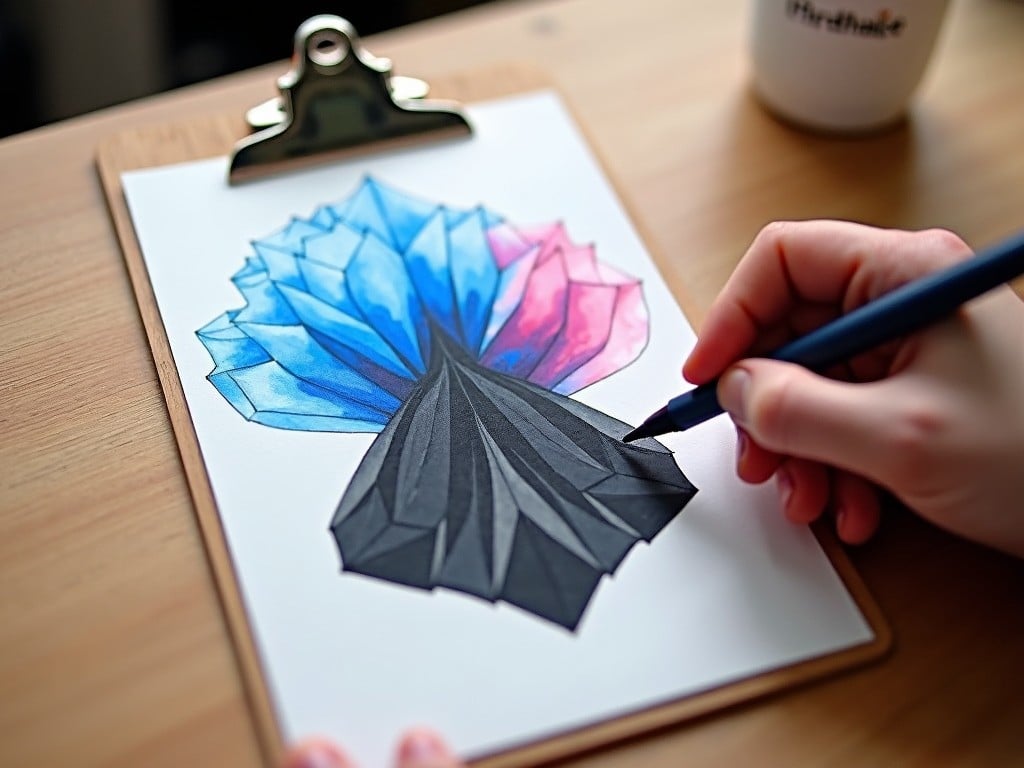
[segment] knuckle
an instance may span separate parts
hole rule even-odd
[[[888,443],[891,456],[889,463],[892,477],[903,485],[918,486],[928,481],[936,471],[938,451],[937,446],[941,445],[947,428],[947,420],[942,409],[924,401],[914,405],[893,421]]]
[[[756,236],[754,242],[754,246],[759,249],[764,249],[775,250],[787,237],[792,227],[792,222],[780,220],[770,222],[762,227]]]
[[[948,257],[955,257],[964,258],[971,254],[972,250],[962,238],[951,230],[943,228],[932,228],[922,231],[920,235],[928,249],[937,254],[942,254]]]

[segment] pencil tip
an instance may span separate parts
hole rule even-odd
[[[668,425],[666,422],[667,412],[667,407],[663,407],[630,432],[625,435],[622,440],[627,443],[635,441],[644,438],[657,436],[668,430]]]
[[[628,443],[645,438],[654,436],[659,433],[655,426],[648,420],[627,434],[622,438],[624,442]]]

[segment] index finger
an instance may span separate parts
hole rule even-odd
[[[695,385],[709,381],[750,350],[761,335],[784,321],[796,307],[805,304],[833,304],[845,312],[920,276],[971,253],[969,248],[954,234],[939,229],[917,232],[879,228],[852,222],[832,220],[773,222],[759,232],[707,314],[695,346],[683,367],[683,375]]]

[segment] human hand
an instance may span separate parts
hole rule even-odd
[[[739,428],[737,472],[744,481],[760,484],[774,475],[785,514],[794,523],[810,523],[828,509],[835,513],[838,536],[849,544],[867,541],[879,524],[881,490],[885,488],[922,517],[963,536],[1024,557],[1024,303],[1006,286],[963,306],[954,318],[863,355],[821,376],[795,365],[756,357],[912,280],[970,256],[971,252],[959,237],[942,230],[906,232],[835,221],[776,222],[759,233],[710,310],[682,373],[691,383],[702,384],[722,374],[717,396]]]
[[[463,768],[463,763],[456,758],[450,749],[440,737],[431,731],[423,729],[414,729],[409,731],[401,738],[397,747],[394,762],[395,768]],[[299,744],[289,751],[283,764],[283,768],[357,768],[356,764],[340,749],[329,742],[319,739],[311,739]]]

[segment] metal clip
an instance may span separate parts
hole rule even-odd
[[[235,184],[266,175],[355,154],[471,133],[471,124],[455,102],[423,99],[427,84],[415,79],[391,77],[391,61],[371,54],[362,47],[353,26],[340,16],[320,15],[306,20],[296,31],[292,69],[277,80],[281,95],[248,111],[246,118],[252,128],[264,127],[237,143],[231,157],[228,183]]]

